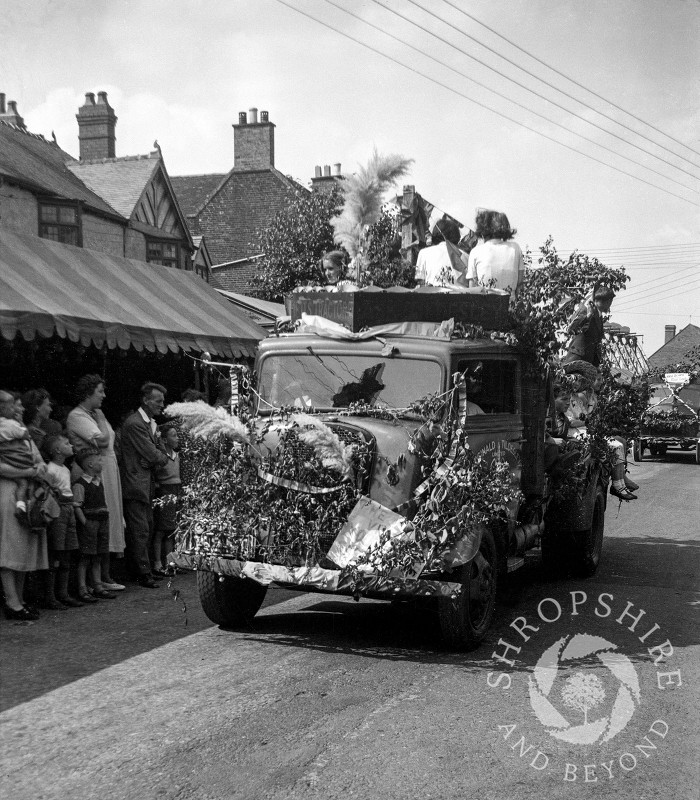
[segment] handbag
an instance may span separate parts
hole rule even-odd
[[[39,532],[45,529],[52,521],[60,516],[61,510],[59,504],[50,488],[44,484],[38,484],[31,493],[27,506],[27,514],[30,528],[34,531]]]

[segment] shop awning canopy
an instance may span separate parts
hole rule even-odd
[[[0,230],[0,333],[10,341],[19,333],[27,340],[57,334],[84,345],[145,349],[152,352],[203,351],[227,357],[253,356],[258,342],[267,335],[266,331],[238,311],[195,273],[146,263]]]

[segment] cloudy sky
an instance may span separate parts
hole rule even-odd
[[[505,210],[518,232],[518,240],[535,251],[550,233],[559,249],[596,253],[609,265],[627,264],[632,281],[628,290],[616,300],[614,319],[644,334],[647,355],[662,345],[664,324],[700,324],[700,2],[693,0],[232,0],[0,0],[4,42],[0,51],[0,91],[16,102],[30,130],[57,138],[64,150],[78,154],[76,112],[86,92],[106,91],[117,114],[117,155],[147,153],[157,138],[171,175],[229,171],[233,164],[233,122],[250,106],[267,110],[276,126],[276,167],[306,184],[316,165],[342,163],[344,172],[365,161],[375,146],[382,152],[398,152],[415,160],[410,181],[428,199],[469,226],[479,205]]]

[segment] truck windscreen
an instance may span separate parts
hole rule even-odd
[[[263,361],[258,389],[263,399],[273,407],[293,407],[319,409],[346,408],[352,403],[365,403],[372,406],[403,409],[427,395],[441,392],[441,368],[438,362],[420,359],[384,358],[375,354],[318,354],[311,352],[303,354],[285,354],[281,356],[270,356]],[[263,414],[267,408],[263,402],[259,409]]]

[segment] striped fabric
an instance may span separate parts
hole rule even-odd
[[[253,356],[258,342],[268,334],[194,273],[104,254],[43,239],[0,231],[0,333],[10,341],[19,333],[27,340],[57,335],[85,345],[145,349],[151,352],[204,351],[227,357]]]

